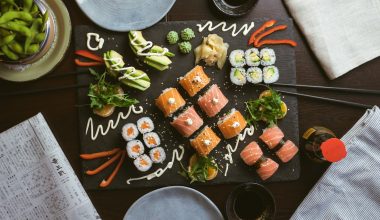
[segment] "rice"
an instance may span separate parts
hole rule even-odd
[[[255,84],[261,83],[263,80],[263,74],[261,69],[257,67],[251,67],[247,69],[246,77],[248,82]]]
[[[277,81],[278,81],[279,77],[279,72],[277,67],[273,66],[266,66],[268,67],[264,67],[263,72],[263,77],[264,83],[268,84],[273,83]]]
[[[244,55],[244,51],[242,50],[234,50],[230,53],[229,60],[230,62],[233,67],[243,67],[246,63],[246,61]]]
[[[166,158],[166,154],[163,148],[161,147],[154,147],[156,148],[152,148],[149,153],[151,159],[153,163],[162,163]]]
[[[151,148],[159,146],[161,143],[161,141],[157,133],[153,132],[148,132],[150,133],[146,133],[143,135],[143,139],[145,144],[148,148]]]
[[[130,158],[134,159],[138,157],[144,153],[144,147],[143,143],[139,140],[133,140],[129,142],[128,142],[126,147],[127,153]]]
[[[122,136],[126,141],[130,141],[134,139],[138,136],[139,132],[135,124],[131,123],[126,123],[122,128]]]
[[[137,127],[141,134],[142,132],[142,134],[150,132],[154,130],[154,124],[150,117],[144,117],[140,118],[137,122]]]
[[[258,49],[256,48],[252,48],[245,51],[245,56],[246,64],[249,66],[254,66],[256,67],[260,65],[260,54]]]
[[[242,85],[246,84],[246,72],[244,68],[231,68],[230,77],[230,79],[233,84],[242,86]]]
[[[142,172],[145,172],[149,170],[152,166],[152,161],[148,155],[144,154],[142,154],[142,155],[138,157],[134,160],[134,164],[137,169]]]
[[[265,48],[260,51],[260,53],[261,65],[266,66],[272,65],[275,64],[276,58],[276,56],[274,50],[269,48]]]

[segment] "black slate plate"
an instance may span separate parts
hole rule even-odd
[[[207,36],[209,31],[198,32],[196,24],[206,21],[185,21],[183,22],[174,22],[160,23],[143,31],[144,37],[159,45],[164,45],[176,54],[170,69],[163,72],[156,71],[144,65],[140,66],[130,48],[127,39],[127,33],[114,33],[86,26],[77,26],[75,30],[75,49],[86,49],[86,32],[97,32],[106,40],[103,49],[95,53],[100,55],[109,49],[113,49],[123,54],[127,64],[132,65],[147,72],[151,78],[152,86],[145,93],[126,88],[125,89],[131,96],[137,98],[144,109],[144,114],[137,115],[131,114],[129,118],[121,121],[117,127],[109,132],[106,136],[99,136],[94,142],[86,132],[86,127],[89,117],[94,118],[94,125],[101,125],[106,126],[110,119],[116,120],[119,111],[126,113],[128,109],[117,109],[111,117],[105,119],[94,115],[88,106],[79,107],[79,126],[82,153],[90,153],[107,150],[117,147],[124,148],[126,144],[120,133],[122,125],[129,122],[136,122],[141,116],[149,116],[153,118],[167,155],[167,160],[161,165],[154,165],[151,170],[145,173],[141,173],[136,170],[131,159],[127,158],[120,171],[111,185],[106,189],[115,189],[139,187],[152,187],[172,185],[188,185],[188,181],[178,174],[180,167],[179,163],[175,160],[173,168],[168,170],[161,177],[150,180],[135,181],[128,185],[125,180],[132,177],[139,177],[153,172],[160,168],[165,167],[172,157],[173,149],[178,149],[178,145],[184,145],[185,153],[182,163],[187,166],[188,159],[194,152],[187,139],[181,137],[169,124],[169,120],[164,118],[162,114],[154,104],[154,100],[164,88],[177,87],[184,98],[189,102],[196,103],[196,98],[190,98],[177,82],[178,78],[194,67],[194,54],[184,55],[180,54],[176,45],[169,45],[165,43],[165,35],[171,30],[179,31],[187,27],[193,28],[197,36],[192,41],[193,48],[199,45],[203,36]],[[263,124],[252,137],[247,137],[239,146],[238,150],[233,154],[234,164],[230,165],[227,176],[223,176],[227,163],[222,157],[227,152],[226,147],[227,143],[234,144],[236,140],[223,141],[210,155],[216,158],[221,170],[217,178],[206,183],[210,185],[219,184],[248,182],[261,182],[254,169],[245,165],[240,158],[239,154],[242,148],[251,141],[257,140],[264,127]],[[244,101],[256,98],[263,88],[251,85],[236,87],[229,82],[229,73],[230,67],[227,61],[222,71],[214,67],[206,67],[205,71],[212,79],[212,83],[217,83],[229,100],[228,106],[224,108],[219,115],[225,113],[234,107],[245,114]],[[296,83],[295,58],[294,48],[284,45],[270,46],[275,50],[277,57],[276,65],[280,71],[280,83]],[[297,98],[285,96],[284,100],[287,104],[289,109],[287,117],[278,123],[288,138],[298,144],[298,113]],[[280,167],[277,173],[266,182],[288,181],[298,179],[300,171],[300,164],[298,155],[290,162],[286,164],[281,164],[275,155],[269,152],[263,143],[259,142],[265,154],[280,163]],[[98,184],[112,172],[114,165],[94,176],[88,176],[84,174],[85,170],[93,169],[106,161],[106,158],[89,161],[83,161],[83,183],[86,189],[99,189]],[[222,32],[219,27],[212,32],[223,37],[225,42],[230,44],[229,52],[235,49],[248,49],[247,40],[249,36],[244,36],[240,34],[236,37],[232,37],[230,32]],[[292,20],[280,20],[278,24],[285,24],[289,26],[287,30],[273,34],[270,38],[293,38],[293,25]],[[195,105],[198,112],[208,125],[213,126],[217,134],[222,137],[221,133],[215,126],[218,118],[208,118],[200,111],[199,107]],[[78,89],[78,100],[80,104],[89,103],[88,88]],[[89,83],[93,77],[85,74],[78,76],[78,83]],[[267,19],[254,19],[257,28]],[[251,21],[238,20],[238,27]],[[104,71],[101,67],[98,71]]]

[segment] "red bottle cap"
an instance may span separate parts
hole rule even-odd
[[[325,159],[330,162],[336,162],[341,160],[346,157],[347,153],[345,145],[340,139],[336,138],[331,138],[322,143],[321,146],[322,154]]]

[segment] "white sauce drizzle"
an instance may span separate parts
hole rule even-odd
[[[232,125],[233,128],[236,128],[240,126],[240,123],[238,122],[234,122]]]
[[[213,98],[212,101],[213,104],[217,104],[219,101],[219,99],[217,98]]]
[[[248,27],[248,24],[244,24],[238,31],[237,28],[237,24],[235,23],[229,26],[227,26],[227,23],[223,21],[218,24],[214,26],[213,25],[212,21],[207,21],[204,25],[200,24],[195,25],[198,27],[198,31],[201,32],[208,27],[208,31],[212,31],[219,27],[221,27],[222,31],[225,32],[231,30],[232,30],[231,34],[233,37],[237,36],[242,30],[242,32],[244,36],[248,34],[253,27],[254,29],[255,23],[253,22],[252,21]]]
[[[94,131],[94,125],[92,117],[89,118],[87,122],[85,135],[86,134],[87,136],[89,129],[90,131],[92,141],[93,140],[95,140],[98,136],[100,134],[103,136],[107,134],[108,133],[110,129],[115,129],[118,125],[121,119],[125,120],[126,119],[128,118],[131,112],[132,112],[135,114],[139,114],[143,113],[143,107],[141,106],[137,107],[140,109],[135,109],[137,108],[133,105],[131,106],[130,106],[128,111],[126,115],[125,116],[123,112],[119,112],[116,122],[114,122],[111,118],[108,122],[106,130],[102,125],[98,125],[95,132]]]
[[[198,83],[200,83],[202,80],[200,76],[195,76],[193,80],[193,82]]]
[[[226,164],[226,169],[224,175],[225,176],[227,176],[228,170],[228,168],[229,164],[233,164],[233,160],[232,155],[237,149],[240,142],[240,141],[244,141],[247,135],[251,136],[254,134],[255,130],[253,125],[252,124],[249,128],[245,128],[243,134],[239,134],[238,138],[236,140],[234,148],[229,144],[226,147],[228,151],[228,153],[224,155],[224,159],[228,161]]]
[[[100,49],[102,49],[104,43],[104,39],[100,37],[100,35],[96,33],[87,33],[87,48],[92,51],[96,51]],[[95,37],[95,41],[99,44],[95,47],[91,47],[91,44],[90,44],[92,37]]]
[[[186,119],[186,124],[190,126],[193,124],[193,120],[191,118],[187,118],[189,119]]]
[[[172,97],[168,99],[168,104],[172,105],[173,104],[175,103],[175,98],[172,98]]]
[[[133,67],[132,66],[128,67],[124,67],[120,68],[119,65],[122,65],[123,61],[122,58],[118,57],[114,58],[103,58],[104,60],[109,61],[115,61],[115,63],[111,65],[111,68],[116,71],[121,72],[125,71],[122,76],[121,75],[118,79],[119,81],[123,79],[136,80],[144,77],[148,74],[144,73],[139,76],[135,77],[131,76],[136,72],[136,69]]]
[[[172,168],[175,160],[180,161],[182,160],[185,150],[183,146],[180,145],[179,148],[181,151],[181,153],[178,152],[178,149],[174,149],[173,152],[172,156],[172,160],[169,162],[168,163],[165,168],[160,168],[158,169],[154,172],[147,175],[136,178],[131,178],[126,181],[127,184],[131,184],[131,181],[136,181],[146,179],[146,180],[150,180],[154,178],[157,178],[161,176],[165,173],[165,171]]]
[[[211,143],[211,141],[209,140],[204,140],[203,143],[207,146],[209,146]]]
[[[131,44],[135,46],[142,46],[142,48],[138,49],[136,53],[137,53],[138,56],[164,56],[169,50],[167,48],[163,48],[163,51],[160,53],[152,53],[150,52],[146,53],[142,52],[149,49],[152,47],[153,47],[153,42],[149,41],[146,41],[146,43],[136,43],[137,37],[136,33],[133,30],[132,33],[133,39],[131,40]]]

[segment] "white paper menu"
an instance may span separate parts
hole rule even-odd
[[[101,219],[81,184],[41,113],[35,116],[19,124],[0,134],[0,219],[10,219],[47,220],[54,219],[58,220],[95,219]]]

